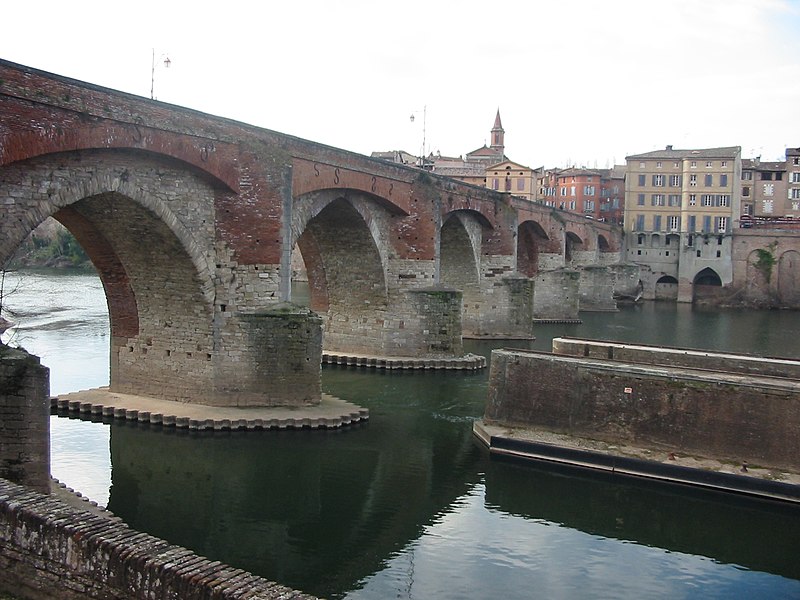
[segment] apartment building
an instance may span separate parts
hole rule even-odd
[[[763,162],[759,159],[742,159],[741,190],[741,215],[768,218],[781,217],[786,215],[788,206],[786,167],[786,162]]]
[[[624,210],[625,178],[625,165],[618,165],[611,169],[589,169],[582,167],[572,167],[565,169],[537,169],[535,175],[537,179],[537,200],[549,206],[576,213],[595,219],[616,223],[622,223]]]
[[[788,203],[786,215],[795,218],[800,218],[800,147],[796,148],[790,148],[786,149],[787,193],[787,199]]]
[[[643,280],[645,297],[692,301],[698,293],[711,294],[709,288],[728,284],[732,281],[731,233],[734,226],[738,226],[741,201],[741,148],[737,146],[705,149],[675,149],[668,145],[665,149],[626,157],[627,164],[624,227],[626,236],[628,259],[646,268]]]

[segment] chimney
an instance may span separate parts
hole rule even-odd
[[[671,145],[667,145],[666,148],[667,151],[669,151],[673,150],[673,146]]]

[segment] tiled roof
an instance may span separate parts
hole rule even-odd
[[[627,156],[626,159],[667,159],[702,158],[735,158],[741,151],[741,146],[734,146],[732,147],[725,147],[701,149],[673,149],[670,146],[665,149]]]

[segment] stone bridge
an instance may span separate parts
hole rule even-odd
[[[534,276],[559,269],[619,263],[621,234],[611,226],[400,165],[392,164],[298,138],[0,61],[0,264],[5,264],[21,243],[44,219],[53,216],[72,232],[96,266],[106,291],[111,325],[111,390],[210,404],[235,405],[313,403],[318,400],[320,318],[325,350],[382,356],[453,357],[463,356],[462,335],[501,337],[531,332]],[[292,252],[300,250],[310,281],[312,313],[291,307]],[[312,383],[297,387],[298,376]]]

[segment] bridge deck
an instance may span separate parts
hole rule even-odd
[[[296,407],[220,407],[170,401],[149,397],[111,392],[106,386],[62,395],[51,399],[51,407],[61,412],[120,419],[192,430],[239,430],[284,429],[330,429],[367,421],[369,417],[368,410],[324,393],[318,406]]]

